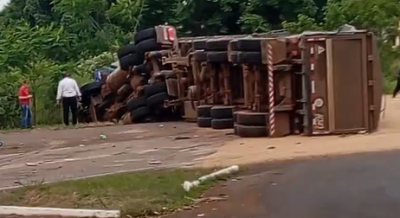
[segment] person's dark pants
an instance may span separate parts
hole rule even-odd
[[[22,114],[21,119],[21,128],[31,128],[32,126],[32,114],[31,109],[29,104],[25,104],[27,105],[21,105]]]
[[[75,125],[77,124],[77,113],[78,101],[77,97],[64,97],[63,99],[62,97],[63,113],[63,117],[64,123],[67,127],[69,124],[69,113],[71,110],[72,118],[72,124]]]
[[[393,98],[396,97],[397,94],[400,90],[400,76],[397,80],[397,83],[395,88],[393,92]]]

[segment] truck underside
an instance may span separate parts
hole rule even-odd
[[[118,53],[118,66],[111,74],[103,76],[101,81],[81,86],[83,97],[80,122],[92,122],[109,120],[126,124],[153,121],[159,121],[184,118],[187,122],[197,122],[199,127],[219,129],[233,129],[237,135],[244,137],[261,137],[265,136],[278,137],[294,134],[312,135],[372,132],[377,130],[379,123],[383,90],[383,79],[375,36],[370,32],[359,30],[324,32],[305,32],[301,34],[293,35],[283,31],[275,31],[263,34],[213,36],[178,38],[174,26],[159,26],[136,33],[134,43],[121,47]]]

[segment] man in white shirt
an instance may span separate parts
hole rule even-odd
[[[72,78],[71,78],[69,73],[65,72],[62,73],[63,79],[59,82],[57,92],[57,102],[58,104],[62,103],[63,109],[63,120],[65,125],[68,126],[69,124],[69,111],[71,111],[72,115],[72,124],[75,125],[77,124],[77,113],[78,103],[81,99],[81,95],[80,90],[76,81]]]

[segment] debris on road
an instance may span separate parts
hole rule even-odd
[[[148,164],[153,165],[158,165],[162,163],[161,161],[153,160],[152,160],[148,162]]]
[[[200,184],[201,183],[207,180],[211,179],[225,175],[231,174],[239,171],[239,166],[237,165],[233,165],[233,166],[226,168],[220,170],[207,175],[201,177],[197,180],[193,181],[185,181],[182,185],[185,191],[189,191],[193,188],[199,186]]]
[[[107,139],[107,136],[105,134],[101,134],[100,137],[100,139]]]
[[[24,164],[27,166],[32,166],[30,167],[37,166],[39,165],[39,163],[30,163],[28,162]]]
[[[178,136],[173,139],[175,140],[182,140],[191,139],[191,137],[187,136]]]

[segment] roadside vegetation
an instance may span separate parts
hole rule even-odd
[[[99,209],[113,210],[112,209],[121,210],[123,215],[128,215],[132,217],[139,217],[159,215],[170,213],[175,211],[180,208],[194,204],[197,199],[201,197],[202,193],[212,186],[216,181],[207,182],[194,189],[189,192],[185,192],[181,184],[186,180],[194,180],[212,171],[209,169],[199,169],[197,170],[166,170],[139,172],[101,177],[75,181],[67,181],[46,185],[40,184],[29,186],[14,190],[0,193],[0,205],[72,208]]]
[[[93,70],[111,63],[115,60],[114,53],[118,46],[130,42],[136,30],[167,23],[177,27],[181,36],[188,36],[266,32],[272,29],[286,29],[294,33],[298,33],[304,30],[332,30],[346,23],[374,31],[378,37],[385,76],[387,90],[392,88],[400,52],[399,48],[392,48],[395,37],[398,33],[397,27],[400,13],[400,4],[394,0],[283,0],[270,1],[258,0],[133,0],[42,0],[38,1],[12,0],[10,4],[0,12],[0,80],[0,128],[13,128],[19,126],[19,110],[16,94],[21,81],[25,79],[31,80],[34,98],[34,120],[36,125],[45,125],[61,123],[60,108],[55,106],[55,95],[57,82],[60,78],[59,71],[70,70],[81,84],[91,80]]]

